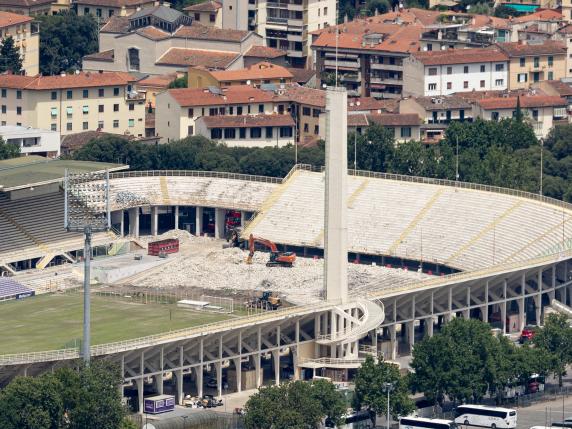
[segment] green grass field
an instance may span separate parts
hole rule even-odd
[[[63,295],[57,294],[39,296],[18,301],[12,301],[0,304],[0,324],[3,328],[0,337],[0,354],[7,354],[23,352],[42,351],[72,347],[81,340],[82,334],[83,304],[83,295],[76,293]],[[93,296],[91,306],[92,345],[124,340],[189,327],[201,325],[227,319],[234,316],[223,314],[190,311],[177,308],[175,304],[145,304],[135,303],[122,299],[97,296]]]

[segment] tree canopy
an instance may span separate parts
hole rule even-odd
[[[17,157],[20,155],[20,148],[16,145],[8,143],[0,137],[0,160],[9,159]]]
[[[22,60],[19,48],[15,46],[14,40],[12,36],[9,36],[2,40],[0,44],[0,73],[4,73],[8,71],[14,74],[19,74],[22,70]]]
[[[569,324],[566,316],[561,314],[550,314],[545,317],[545,322],[543,328],[537,328],[533,340],[534,345],[539,349],[545,351],[550,358],[547,362],[549,371],[559,378],[559,386],[562,386],[562,378],[566,371],[566,366],[572,363],[572,329]]]
[[[316,380],[312,382],[297,381],[276,386],[264,387],[250,397],[245,406],[246,414],[244,423],[247,429],[297,429],[318,428],[320,423],[327,418],[335,423],[339,421],[346,409],[343,397],[331,382],[324,380]]]
[[[98,51],[98,25],[92,15],[77,16],[73,11],[62,11],[55,15],[40,15],[36,17],[40,22],[40,72],[45,75],[53,75],[65,71],[82,70],[82,57]]]

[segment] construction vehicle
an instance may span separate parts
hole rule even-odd
[[[254,295],[254,299],[248,303],[247,302],[247,307],[252,308],[270,309],[275,310],[282,306],[281,298],[271,291],[256,291]]]
[[[292,267],[296,259],[296,254],[293,252],[279,252],[275,243],[274,243],[269,240],[255,237],[250,233],[249,240],[249,254],[246,261],[247,264],[252,264],[252,260],[255,252],[255,244],[257,243],[267,247],[270,249],[270,256],[269,260],[266,265],[269,267],[279,266],[286,267]]]

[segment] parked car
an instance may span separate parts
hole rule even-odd
[[[521,344],[532,340],[534,336],[535,332],[534,330],[535,328],[536,327],[528,326],[522,330],[519,340]]]

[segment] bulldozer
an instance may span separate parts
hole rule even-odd
[[[252,264],[252,260],[255,252],[255,244],[258,243],[267,247],[270,249],[270,256],[269,260],[265,266],[272,267],[278,266],[287,267],[292,267],[296,259],[296,254],[293,252],[282,252],[278,251],[276,244],[266,239],[254,237],[253,234],[250,234],[249,239],[249,254],[246,260],[246,264]]]
[[[270,308],[273,310],[275,310],[282,306],[281,298],[271,291],[256,291],[254,296],[254,300],[250,303],[252,307],[261,308]]]

